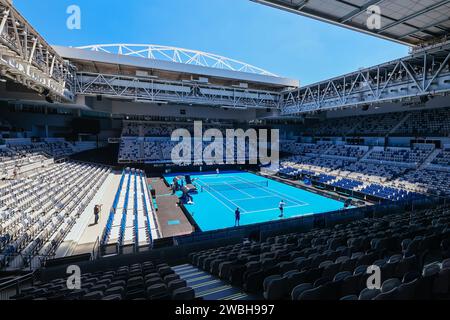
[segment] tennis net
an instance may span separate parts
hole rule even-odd
[[[246,189],[255,188],[268,187],[268,181],[257,181],[253,182],[227,182],[217,183],[205,184],[201,186],[201,191],[218,191],[235,190]]]

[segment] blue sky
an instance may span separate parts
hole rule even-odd
[[[407,55],[409,48],[394,43],[254,3],[249,0],[59,0],[14,0],[16,7],[51,44],[74,46],[93,44],[120,43],[138,43],[168,45],[210,52],[247,62],[279,75],[299,79],[302,84],[308,84]],[[70,30],[66,28],[67,6],[75,4],[81,8],[82,20],[81,30]]]

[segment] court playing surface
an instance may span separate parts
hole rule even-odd
[[[198,194],[192,194],[194,204],[185,204],[186,208],[193,217],[203,232],[207,231],[233,227],[235,223],[235,211],[239,206],[241,214],[240,224],[245,225],[278,220],[280,214],[279,203],[282,199],[285,203],[284,218],[289,218],[338,210],[343,208],[344,203],[325,197],[279,182],[246,172],[224,172],[217,175],[216,173],[192,174],[191,178],[195,179],[194,183],[199,189]],[[174,176],[182,176],[186,174],[171,174],[165,176],[166,181],[171,184]]]

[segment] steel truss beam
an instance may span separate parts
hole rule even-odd
[[[112,98],[124,99],[139,102],[157,103],[157,102],[197,104],[241,109],[250,108],[275,108],[279,109],[281,95],[276,92],[230,87],[217,86],[191,81],[167,81],[158,79],[142,77],[135,77],[94,73],[86,73],[78,72],[75,78],[75,93],[81,95],[101,95]]]
[[[65,101],[71,99],[70,93],[66,90],[67,82],[71,77],[68,65],[24,18],[20,14],[7,0],[0,0],[0,72],[2,76],[7,77],[30,88],[40,93],[48,90],[48,95],[58,101]]]
[[[379,30],[378,29],[378,33],[382,33],[391,28],[398,25],[410,20],[414,18],[427,13],[433,10],[443,6],[449,3],[450,1],[450,0],[444,0],[431,6],[429,6],[422,10],[415,12],[412,14],[395,21],[392,23],[385,26]]]
[[[227,70],[245,72],[255,74],[271,76],[277,77],[276,75],[265,70],[249,64],[236,60],[210,53],[199,51],[174,47],[148,44],[149,45],[139,44],[98,44],[88,46],[78,47],[78,49],[82,49],[115,54],[168,61],[185,64],[216,68]]]
[[[319,111],[345,108],[350,107],[375,104],[409,98],[413,98],[438,94],[447,94],[450,90],[450,42],[446,44],[417,52],[407,57],[362,70],[339,77],[303,87],[297,90],[284,93],[281,104],[281,114],[286,115],[291,115]]]

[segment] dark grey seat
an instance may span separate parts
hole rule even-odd
[[[94,292],[90,292],[84,295],[82,299],[85,300],[99,300],[103,298],[104,296],[102,291],[92,291]]]
[[[375,289],[370,289],[366,288],[362,290],[358,298],[358,300],[371,300],[377,296],[382,291]]]
[[[148,298],[152,298],[152,296],[155,296],[169,292],[167,287],[166,284],[162,283],[159,284],[155,284],[148,287],[147,288],[147,296]]]
[[[170,281],[168,284],[168,288],[169,292],[173,293],[176,289],[182,288],[187,286],[187,284],[186,280],[182,279],[177,279]]]
[[[291,297],[292,300],[298,300],[299,296],[305,291],[313,288],[313,285],[310,283],[304,283],[297,286],[292,290]]]
[[[191,300],[195,299],[195,293],[193,289],[189,287],[183,287],[185,288],[180,288],[175,290],[172,294],[172,299],[175,300]]]
[[[382,285],[381,288],[381,292],[384,293],[388,292],[401,285],[401,281],[399,279],[395,278],[390,278],[392,279],[385,280]]]

